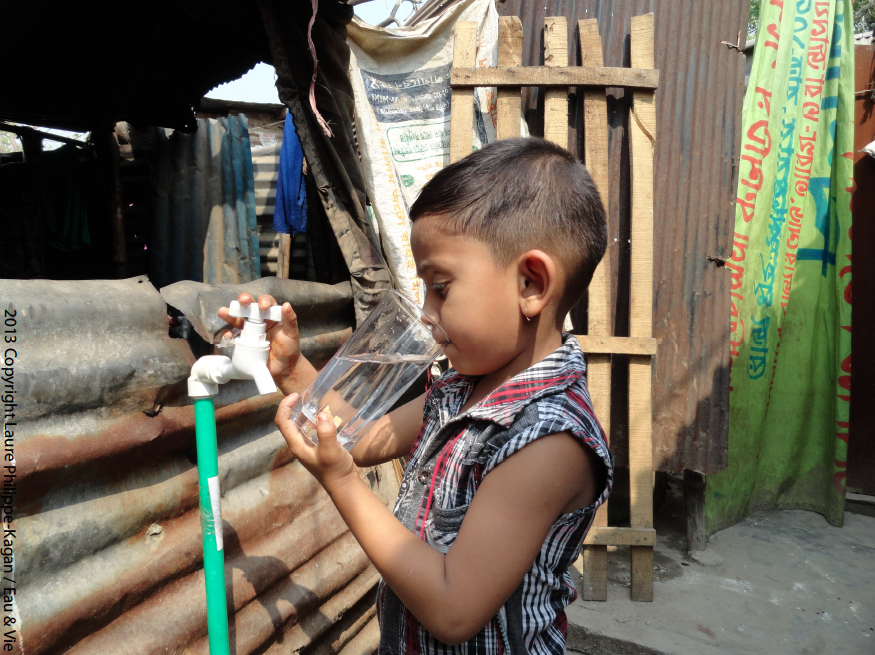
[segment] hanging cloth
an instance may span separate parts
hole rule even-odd
[[[306,192],[302,170],[303,162],[303,152],[297,136],[291,114],[286,117],[283,140],[280,153],[279,173],[277,183],[276,202],[273,223],[274,229],[278,232],[295,235],[307,231],[307,209]]]
[[[49,245],[62,252],[75,251],[92,244],[89,229],[89,188],[100,186],[100,178],[93,160],[89,161],[88,156],[73,145],[66,145],[53,151],[46,152],[30,165],[36,189],[37,210]]]

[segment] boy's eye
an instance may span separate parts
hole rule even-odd
[[[440,296],[443,297],[445,296],[445,290],[449,283],[434,283],[427,288],[437,291]]]

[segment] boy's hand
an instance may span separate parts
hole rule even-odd
[[[289,302],[282,305],[282,322],[267,321],[267,330],[266,334],[271,346],[267,364],[268,370],[278,383],[285,378],[291,377],[301,358],[300,339],[297,318]],[[218,315],[233,328],[242,329],[245,319],[231,317],[227,307],[223,307],[218,310]],[[258,305],[262,310],[277,304],[274,298],[269,295],[261,295],[258,299]],[[238,302],[245,307],[255,301],[248,292],[242,292],[238,297]],[[225,331],[222,335],[231,338],[231,331]]]
[[[318,414],[316,428],[318,443],[314,448],[301,433],[290,416],[291,410],[298,400],[298,393],[293,393],[282,400],[277,411],[275,422],[293,454],[298,460],[320,483],[330,493],[341,486],[353,476],[356,480],[359,477],[355,463],[350,453],[338,443],[335,425],[327,414],[323,413]]]

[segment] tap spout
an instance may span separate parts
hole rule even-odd
[[[232,360],[233,365],[241,379],[251,379],[255,381],[259,394],[263,395],[275,392],[277,388],[267,368],[267,360],[269,352],[269,347],[257,346],[249,346],[238,341],[235,347]]]

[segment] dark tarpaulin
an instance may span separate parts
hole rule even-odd
[[[5,164],[0,171],[0,196],[3,200],[0,204],[0,223],[3,227],[3,240],[0,244],[0,279],[26,279],[45,277],[46,266],[41,225],[37,211],[36,196],[31,191],[31,181],[30,168],[24,163]]]
[[[319,66],[315,95],[318,109],[333,131],[333,137],[324,135],[309,105],[309,91],[313,70],[313,62],[307,40],[307,28],[311,12],[300,10],[301,5],[275,0],[258,0],[278,79],[277,86],[280,97],[289,109],[307,162],[329,221],[348,266],[352,286],[356,321],[361,322],[392,286],[391,275],[379,249],[378,240],[365,214],[366,193],[363,176],[354,144],[353,127],[354,120],[352,88],[348,78],[349,49],[346,43],[346,25],[352,20],[353,8],[333,0],[321,0],[312,30]]]
[[[92,148],[77,148],[71,144],[45,153],[31,161],[3,165],[0,171],[0,222],[4,234],[0,242],[0,279],[30,279],[41,278],[64,279],[103,278],[110,274],[104,255],[109,252],[111,235],[104,227],[108,201],[104,184],[105,171]]]

